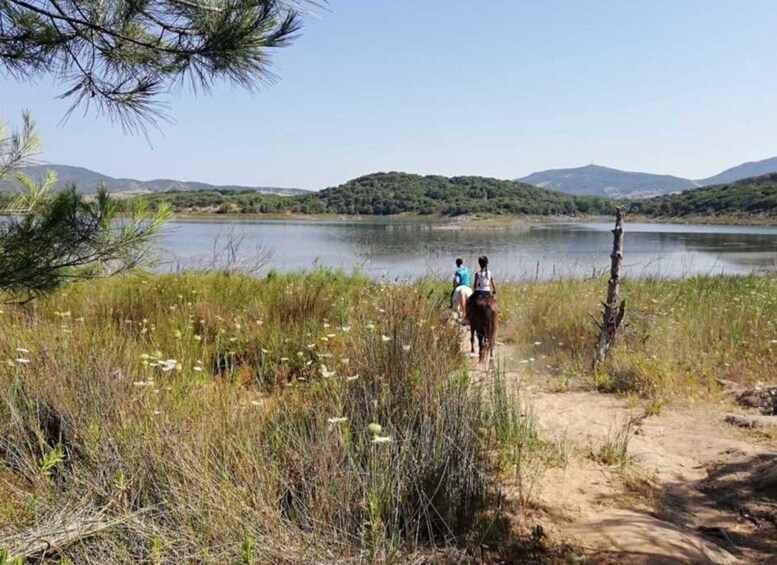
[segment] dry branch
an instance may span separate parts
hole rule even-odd
[[[626,304],[625,300],[619,303],[619,287],[620,271],[623,259],[623,213],[621,208],[616,208],[616,221],[613,231],[613,250],[611,254],[611,268],[606,301],[603,303],[602,322],[598,325],[600,330],[594,355],[593,365],[595,370],[602,361],[604,361],[616,335],[617,330],[624,318]]]

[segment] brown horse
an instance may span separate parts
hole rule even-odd
[[[476,333],[478,340],[478,354],[480,363],[484,360],[487,351],[491,360],[493,359],[495,339],[500,311],[496,302],[492,296],[474,295],[468,300],[467,315],[470,326],[470,333],[471,353],[475,354],[474,343]]]

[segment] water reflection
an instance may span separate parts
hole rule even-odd
[[[608,269],[611,241],[610,224],[588,223],[542,224],[510,229],[455,229],[422,223],[271,221],[223,221],[178,219],[160,238],[164,269],[187,268],[214,262],[214,239],[240,238],[240,253],[247,260],[260,244],[274,250],[272,266],[283,271],[311,268],[316,263],[349,270],[356,267],[373,277],[393,280],[412,279],[428,276],[448,276],[455,257],[460,256],[472,267],[480,254],[487,254],[495,271],[501,280],[588,276]],[[627,224],[624,269],[627,276],[679,277],[693,274],[740,273],[772,268],[777,264],[777,228],[687,225]]]

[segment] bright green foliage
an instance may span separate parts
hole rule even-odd
[[[0,199],[0,210],[9,215],[0,224],[0,291],[4,291],[6,299],[25,300],[55,288],[65,282],[89,279],[121,272],[135,267],[146,259],[151,237],[170,215],[169,206],[162,205],[152,212],[144,200],[138,199],[121,211],[103,188],[99,189],[95,199],[87,200],[73,187],[52,195],[50,191],[57,177],[50,172],[39,184],[20,172],[16,177],[22,190]],[[23,130],[4,138],[0,123],[0,179],[29,159],[39,144],[33,120],[25,113]]]
[[[10,217],[0,225],[0,287],[11,298],[24,300],[55,288],[63,283],[111,275],[134,268],[146,259],[151,238],[169,216],[169,207],[163,206],[152,213],[143,200],[136,200],[122,217],[105,190],[101,189],[94,200],[88,201],[73,188],[49,196],[45,184],[39,185],[21,177],[28,185],[28,190],[17,197],[26,210],[24,214]]]
[[[40,144],[40,139],[36,132],[35,125],[29,113],[25,112],[23,115],[23,125],[21,131],[13,131],[9,134],[6,133],[5,124],[0,120],[0,180],[14,170],[25,165],[38,148]]]
[[[73,107],[94,105],[129,128],[138,128],[159,116],[159,96],[174,86],[189,83],[194,89],[206,89],[222,79],[250,89],[274,77],[269,70],[269,49],[285,46],[300,28],[300,19],[293,2],[281,0],[58,0],[1,0],[0,5],[0,67],[23,79],[49,73],[68,85],[62,96],[73,99]]]

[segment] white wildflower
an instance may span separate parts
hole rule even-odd
[[[391,437],[387,436],[376,436],[372,439],[371,443],[376,444],[381,444],[390,443],[394,440]]]
[[[329,378],[335,376],[336,372],[334,371],[329,371],[326,366],[322,364],[321,366],[320,364],[320,371],[323,378]]]
[[[392,338],[390,336],[384,335],[382,333],[381,337],[382,341],[386,342],[391,341]]]
[[[29,359],[23,358],[18,358],[14,361],[19,364],[29,364],[31,361]]]
[[[330,417],[332,418],[328,418],[327,422],[333,425],[341,423],[347,422],[348,418],[346,417]]]
[[[16,352],[21,353],[27,353],[31,352],[27,349],[25,348],[18,348],[17,347]]]

